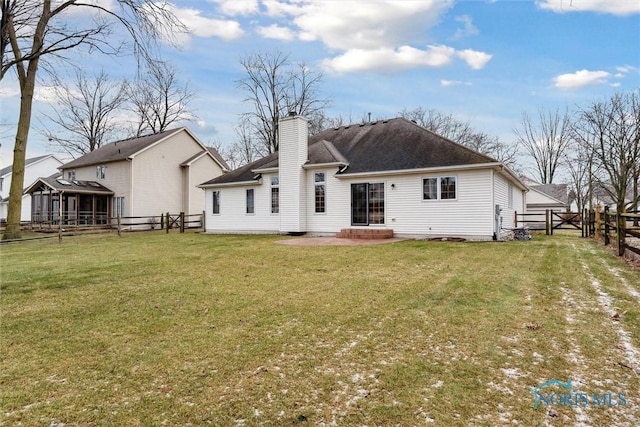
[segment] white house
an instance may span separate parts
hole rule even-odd
[[[157,216],[164,212],[192,214],[201,214],[204,209],[204,199],[197,185],[209,177],[220,175],[229,168],[215,149],[204,146],[191,131],[184,127],[150,135],[112,142],[61,166],[61,177],[40,178],[27,190],[33,195],[33,221],[48,221],[57,222],[61,209],[64,223],[97,224],[107,223],[109,217],[142,217]]]
[[[25,160],[25,164],[24,183],[26,188],[38,178],[44,176],[50,176],[58,173],[58,168],[64,163],[54,155],[50,154],[42,156],[30,158]],[[8,166],[0,170],[0,221],[6,220],[8,212],[8,201],[12,177],[12,166]],[[22,198],[21,217],[21,221],[30,221],[31,217],[31,196],[24,192]]]
[[[291,116],[281,120],[279,127],[279,152],[273,154],[201,184],[206,194],[206,231],[214,233],[273,233],[331,235],[347,236],[365,230],[410,237],[462,237],[477,240],[499,238],[506,229],[513,227],[514,210],[523,211],[526,187],[507,167],[495,160],[433,133],[407,120],[399,118],[326,130],[309,138],[306,118]]]

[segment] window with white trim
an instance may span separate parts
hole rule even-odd
[[[75,180],[76,178],[76,170],[74,169],[68,171],[68,180],[71,181]]]
[[[220,192],[221,191],[217,190],[212,192],[212,213],[215,214],[220,214]]]
[[[253,214],[255,209],[254,204],[254,189],[247,189],[246,192],[246,213],[249,214]]]
[[[314,183],[315,205],[315,213],[326,213],[326,193],[325,172],[315,172],[314,175]]]
[[[271,213],[279,213],[279,176],[272,176],[271,179]]]
[[[105,179],[106,173],[106,165],[98,165],[96,169],[96,179]],[[75,177],[75,173],[74,171],[74,175]]]
[[[423,178],[423,200],[451,200],[457,198],[457,186],[456,184],[457,180],[455,176],[447,176],[443,177],[435,177]]]
[[[114,197],[113,200],[113,210],[112,208],[113,216],[114,218],[119,216],[120,217],[124,217],[125,211],[125,197]]]

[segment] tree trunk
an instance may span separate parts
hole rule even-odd
[[[15,141],[11,183],[8,208],[7,223],[3,239],[15,239],[21,237],[20,225],[21,217],[22,199],[24,184],[26,149],[29,131],[36,73],[32,69],[31,65],[21,92],[20,112]]]

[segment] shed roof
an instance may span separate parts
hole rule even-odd
[[[26,194],[35,191],[43,185],[48,188],[56,192],[93,194],[97,194],[114,195],[113,191],[99,183],[94,181],[67,180],[62,178],[60,174],[57,174],[52,176],[39,178],[30,186],[25,191]]]

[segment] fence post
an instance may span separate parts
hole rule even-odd
[[[185,231],[185,214],[184,212],[180,212],[180,233],[184,233]]]
[[[548,235],[549,235],[549,211],[547,208],[545,211],[545,234]]]
[[[206,213],[203,209],[202,213],[202,217],[201,222],[203,232],[206,232]]]
[[[118,212],[117,219],[117,233],[119,237],[121,234],[121,218],[119,213]]]
[[[610,222],[609,207],[605,205],[604,210],[604,244],[609,246],[610,242]]]
[[[625,251],[625,234],[626,218],[623,216],[624,212],[620,213],[617,213],[617,222],[616,220],[617,228],[617,238],[618,252],[618,256],[623,256]]]
[[[160,228],[161,230],[164,229],[164,213],[161,213],[160,220]]]
[[[166,215],[166,233],[168,234],[169,232],[171,221],[169,212],[167,212]]]
[[[549,212],[549,221],[550,235],[553,235],[553,209],[550,209]]]
[[[597,205],[594,213],[595,217],[594,221],[595,221],[594,237],[598,242],[602,236],[601,235],[601,225],[602,219],[601,214],[600,207],[601,206]]]

